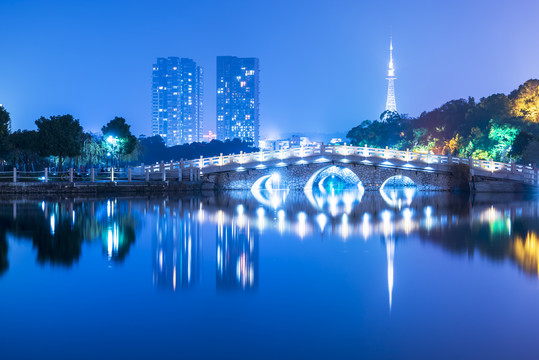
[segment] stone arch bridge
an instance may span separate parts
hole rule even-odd
[[[346,182],[353,182],[356,178],[366,190],[377,190],[389,179],[396,176],[406,177],[412,180],[419,190],[440,191],[450,191],[459,188],[481,191],[520,191],[538,187],[538,171],[535,165],[526,166],[513,163],[503,163],[490,160],[480,160],[394,150],[388,148],[382,149],[366,147],[338,146],[322,146],[304,147],[284,150],[244,153],[178,162],[164,163],[148,166],[143,165],[133,171],[146,172],[146,177],[157,176],[168,179],[175,178],[179,180],[203,180],[217,189],[238,190],[249,190],[256,184],[260,186],[262,180],[270,179],[273,187],[283,187],[300,190],[313,186],[314,182],[321,181],[329,175],[338,176]]]

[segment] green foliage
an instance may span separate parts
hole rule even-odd
[[[530,133],[522,131],[521,130],[514,140],[508,155],[516,160],[520,160],[524,151],[533,140],[534,136]]]
[[[74,119],[72,115],[63,115],[61,116],[52,116],[48,119],[43,117],[35,121],[38,128],[37,147],[42,156],[54,156],[58,157],[58,167],[61,172],[63,163],[66,157],[72,157],[79,156],[81,152],[83,131],[78,119]]]
[[[160,136],[154,136],[146,138],[140,140],[141,156],[140,160],[146,164],[154,163],[161,160],[165,161],[185,159],[186,160],[199,158],[200,156],[207,157],[217,156],[221,153],[225,155],[234,154],[239,154],[241,151],[246,152],[252,152],[260,150],[251,146],[251,141],[242,141],[238,139],[222,141],[214,140],[209,143],[194,143],[175,146],[167,148],[163,140]]]
[[[19,169],[24,170],[35,170],[35,165],[40,162],[40,158],[38,154],[37,142],[38,135],[36,131],[18,130],[18,131],[11,133],[8,138],[9,160],[13,164]]]
[[[490,147],[494,159],[502,161],[506,161],[508,152],[509,152],[514,141],[519,132],[518,129],[509,125],[504,125],[492,124],[488,137],[493,143]]]
[[[4,107],[0,106],[0,159],[3,159],[7,154],[7,139],[9,135],[10,131],[10,115]]]
[[[404,138],[405,124],[408,119],[394,112],[384,112],[381,117],[386,119],[382,121],[363,121],[360,125],[355,127],[348,132],[347,137],[351,141],[351,145],[358,146],[384,147],[389,145],[395,148],[406,148],[406,142],[403,142]]]
[[[539,137],[536,137],[535,139],[528,144],[522,153],[522,161],[525,163],[532,163],[539,164]]]
[[[82,137],[83,140],[82,144],[81,153],[77,160],[78,165],[88,166],[92,166],[100,163],[105,156],[107,151],[103,143],[102,137],[92,134],[88,133],[84,133]]]
[[[493,159],[499,161],[508,161],[512,158],[526,160],[534,157],[531,151],[539,134],[539,80],[529,80],[508,96],[503,94],[493,94],[476,102],[474,98],[452,100],[429,112],[424,112],[417,118],[400,117],[398,121],[392,120],[390,114],[384,112],[380,118],[388,121],[380,122],[367,120],[350,130],[347,136],[354,145],[368,145],[377,147],[408,148],[417,152],[432,152],[436,154],[446,154],[450,153],[463,157],[475,157],[483,159]]]
[[[130,129],[130,125],[127,124],[125,119],[121,117],[115,117],[115,118],[102,127],[103,138],[107,143],[108,148],[109,152],[113,152],[119,155],[124,155],[131,154],[135,149],[137,141],[136,137],[132,135]],[[117,144],[113,144],[115,142],[107,141],[109,138],[118,139]]]

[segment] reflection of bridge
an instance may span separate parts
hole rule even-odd
[[[341,170],[333,173],[344,179],[343,169],[347,169],[357,177],[365,189],[379,189],[386,180],[396,175],[404,176],[412,180],[420,190],[450,190],[460,187],[469,187],[469,175],[472,175],[472,186],[479,190],[518,190],[530,185],[538,185],[538,171],[535,165],[528,166],[484,160],[468,159],[442,155],[437,155],[366,147],[340,146],[321,146],[315,147],[304,147],[285,150],[244,153],[185,161],[165,163],[138,167],[132,171],[139,176],[145,174],[147,180],[155,178],[164,180],[173,178],[181,180],[186,179],[197,180],[201,177],[221,189],[251,189],[260,178],[278,174],[280,185],[293,189],[304,189],[312,178],[333,166]],[[455,165],[466,164],[470,170],[470,174],[465,170],[459,170]]]

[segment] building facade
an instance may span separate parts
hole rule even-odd
[[[222,140],[238,138],[247,141],[252,141],[255,146],[258,146],[259,134],[259,58],[241,58],[230,56],[218,56],[217,62],[217,139]]]
[[[202,141],[203,121],[203,112],[204,80],[203,69],[192,60],[186,58],[171,57],[167,58],[158,58],[156,64],[153,65],[152,84],[152,135],[159,135],[164,139],[167,146],[173,146],[188,143]]]

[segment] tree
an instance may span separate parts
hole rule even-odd
[[[121,117],[115,117],[115,118],[102,127],[103,138],[112,154],[117,155],[119,160],[121,155],[126,155],[132,153],[137,143],[137,138],[130,132],[130,125],[127,124],[125,119]]]
[[[167,161],[171,160],[169,155],[164,141],[162,137],[158,135],[153,136],[145,138],[139,140],[142,149],[141,150],[142,156],[141,161],[147,164],[157,162],[162,160]]]
[[[491,146],[493,157],[497,160],[501,161],[505,161],[508,153],[511,149],[513,143],[519,132],[517,128],[506,124],[502,126],[497,124],[493,124],[490,129],[489,135],[489,139],[492,140],[494,144]]]
[[[48,119],[43,117],[35,121],[38,128],[37,147],[42,156],[54,156],[58,157],[58,165],[59,171],[62,171],[63,161],[68,157],[74,157],[80,155],[81,151],[83,131],[78,119],[74,119],[72,115],[64,115],[60,116],[52,116]]]
[[[376,147],[383,147],[388,146],[398,148],[405,148],[406,143],[405,134],[406,126],[409,120],[406,116],[402,116],[396,112],[385,111],[380,117],[382,121],[376,121],[365,120],[359,125],[351,129],[347,134],[347,138],[350,139],[352,145],[357,146],[362,146],[366,145]]]
[[[516,159],[521,159],[524,151],[531,142],[532,142],[534,138],[532,134],[522,131],[516,136],[516,137],[513,142],[510,152],[509,151],[509,156]]]
[[[80,165],[94,165],[102,159],[106,152],[106,150],[103,146],[103,141],[101,137],[90,133],[84,133],[82,137],[83,138],[82,145],[81,154],[78,160]]]
[[[532,79],[527,81],[509,95],[509,97],[513,102],[513,116],[522,117],[527,121],[535,123],[539,123],[539,80]]]
[[[27,171],[31,168],[35,170],[34,166],[35,162],[39,159],[37,145],[38,144],[37,137],[38,135],[36,131],[22,130],[17,130],[9,135],[8,140],[8,148],[10,152],[10,161],[20,169]]]
[[[522,159],[524,163],[539,163],[539,138],[536,138],[528,144],[522,155]]]
[[[3,171],[3,164],[5,157],[7,154],[7,139],[9,135],[10,131],[10,126],[11,122],[10,120],[10,116],[6,109],[2,106],[0,106],[0,162]]]

